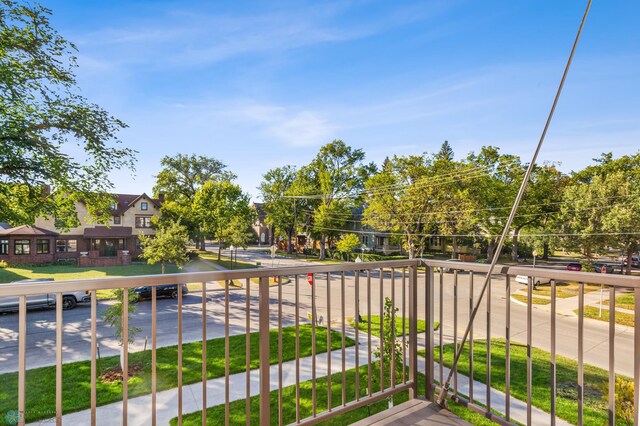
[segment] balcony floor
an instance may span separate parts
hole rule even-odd
[[[466,426],[471,424],[457,417],[447,410],[441,408],[435,403],[420,399],[414,399],[384,411],[353,424],[359,426],[365,426],[374,425],[378,426],[387,425],[443,425]]]

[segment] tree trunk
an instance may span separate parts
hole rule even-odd
[[[292,236],[293,232],[291,229],[287,234],[287,254],[292,254]]]
[[[202,247],[200,245],[200,241],[199,237],[196,237],[195,240],[195,246],[196,250],[198,250]]]
[[[319,258],[320,260],[324,260],[325,258],[325,248],[326,234],[324,233],[321,234],[320,245],[320,251]]]
[[[512,250],[511,257],[513,261],[517,261],[518,259],[518,240],[520,228],[515,228],[514,233],[512,240]]]
[[[490,261],[492,261],[494,254],[494,253],[496,247],[494,238],[490,238],[492,239],[489,239],[487,249],[487,259]]]
[[[631,275],[632,263],[633,247],[631,246],[630,245],[627,249],[627,258],[626,275]]]
[[[165,272],[165,263],[166,262],[162,261],[162,265],[161,272],[163,275]]]
[[[218,255],[217,260],[220,261],[221,259],[221,253],[223,242],[224,241],[220,238],[219,237],[218,244]]]
[[[543,245],[543,254],[542,259],[545,260],[549,260],[549,246],[548,242],[545,242]]]
[[[454,235],[452,238],[452,259],[455,259],[457,254],[458,248],[457,236]]]
[[[201,238],[200,242],[201,250],[205,251],[206,249],[206,245],[205,236],[204,234],[199,238]]]

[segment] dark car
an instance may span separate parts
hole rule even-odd
[[[574,271],[581,271],[582,269],[582,265],[579,263],[569,263],[566,268],[567,270]]]
[[[160,285],[156,286],[156,297],[169,297],[175,299],[178,297],[178,284],[169,284],[167,285]],[[142,299],[150,299],[152,295],[152,286],[142,286],[134,289],[134,292]],[[188,294],[188,290],[186,285],[182,285],[182,294],[184,295]]]
[[[602,273],[602,268],[605,268],[607,274],[608,273],[609,274],[614,272],[614,270],[613,266],[605,264],[594,264],[594,271],[598,273]]]

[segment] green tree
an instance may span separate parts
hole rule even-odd
[[[211,181],[206,182],[196,193],[194,198],[193,209],[205,233],[212,236],[218,240],[218,259],[220,259],[222,247],[229,234],[238,227],[245,231],[251,223],[253,218],[253,211],[249,205],[249,198],[248,194],[243,193],[240,187],[228,181]]]
[[[81,200],[87,205],[91,219],[105,223],[109,217],[110,191],[113,187],[108,174],[117,169],[134,170],[134,150],[117,146],[116,132],[127,126],[103,109],[81,96],[74,71],[77,66],[75,45],[63,38],[50,24],[51,11],[36,3],[21,4],[10,0],[1,0],[0,5],[0,120],[0,220],[15,223],[33,223],[37,216],[54,217],[66,228],[78,225],[73,202]],[[69,154],[69,147],[78,145],[83,152],[75,158]]]
[[[360,246],[360,239],[357,235],[352,233],[342,235],[336,244],[336,249],[346,257],[349,262],[352,256],[353,251]]]
[[[375,171],[375,165],[371,164],[367,165],[363,163],[366,154],[360,149],[353,149],[340,140],[336,140],[321,147],[314,160],[307,166],[302,168],[297,179],[304,181],[298,185],[316,197],[316,201],[313,205],[313,212],[312,217],[314,230],[320,237],[320,259],[325,259],[325,245],[329,236],[336,235],[349,217],[352,209],[360,200],[359,193],[363,189],[366,178]]]
[[[292,238],[296,230],[297,212],[297,204],[299,200],[287,197],[294,195],[294,184],[297,174],[296,168],[292,166],[286,166],[272,169],[263,175],[263,180],[258,188],[264,202],[263,208],[266,213],[266,223],[273,226],[277,233],[284,233],[287,238],[287,253],[292,253]]]
[[[146,259],[149,264],[161,263],[162,267],[162,273],[165,274],[165,263],[173,263],[180,267],[189,260],[186,255],[188,237],[186,228],[181,225],[179,221],[172,221],[163,223],[153,236],[149,236],[139,235],[140,244],[144,247],[142,257]]]
[[[436,160],[444,160],[449,162],[453,162],[454,158],[454,152],[451,146],[447,140],[445,140],[442,145],[440,151],[434,155]]]
[[[120,358],[120,365],[122,369],[124,365],[123,330],[124,332],[124,298],[126,292],[128,303],[127,316],[128,322],[127,335],[129,344],[133,343],[135,337],[142,329],[132,326],[130,320],[131,314],[135,312],[136,308],[135,303],[138,299],[137,294],[131,289],[116,289],[114,291],[116,298],[116,302],[110,306],[104,311],[103,316],[105,323],[114,328],[114,337],[118,340],[121,347]]]
[[[172,221],[179,220],[187,229],[190,238],[196,242],[196,248],[205,249],[204,242],[204,236],[197,217],[192,210],[196,192],[206,181],[229,181],[235,179],[235,175],[226,169],[227,166],[215,158],[198,155],[178,154],[174,156],[164,156],[161,160],[161,170],[156,177],[156,183],[153,189],[154,194],[164,194],[166,202],[162,205],[162,219]]]

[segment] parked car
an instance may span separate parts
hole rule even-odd
[[[550,284],[551,280],[549,278],[545,278],[533,277],[534,279],[534,287],[544,284]],[[519,283],[528,285],[529,283],[529,277],[525,275],[520,275],[516,276],[515,281]]]
[[[572,271],[581,271],[582,269],[582,265],[579,263],[569,263],[566,268],[567,270]]]
[[[178,284],[169,284],[167,285],[160,285],[156,286],[156,297],[169,297],[175,300],[178,296]],[[138,295],[140,299],[150,299],[152,295],[152,286],[142,286],[134,288],[134,292]],[[188,290],[186,285],[182,285],[182,294],[184,295],[188,294]]]
[[[602,268],[605,268],[607,273],[609,274],[614,273],[614,269],[612,265],[603,264],[601,263],[597,263],[599,264],[594,264],[594,268],[595,272],[600,273],[602,272]]]
[[[91,297],[89,291],[63,292],[63,301],[62,306],[64,310],[72,309],[76,307],[78,303],[89,302]],[[27,297],[27,308],[37,308],[50,307],[56,305],[56,295],[53,293]],[[0,298],[0,311],[18,311],[19,300],[16,296],[9,298]],[[41,278],[37,279],[28,279],[11,282],[16,284],[20,284],[36,282],[54,282],[54,278]]]
[[[446,273],[454,272],[452,271],[457,268],[456,266],[452,264],[449,268],[449,266],[439,267],[439,269]],[[448,259],[447,262],[463,262],[459,259]]]
[[[631,259],[631,266],[634,267],[640,267],[640,256],[632,256]],[[623,262],[624,266],[627,266],[628,262],[628,259],[624,257]]]

